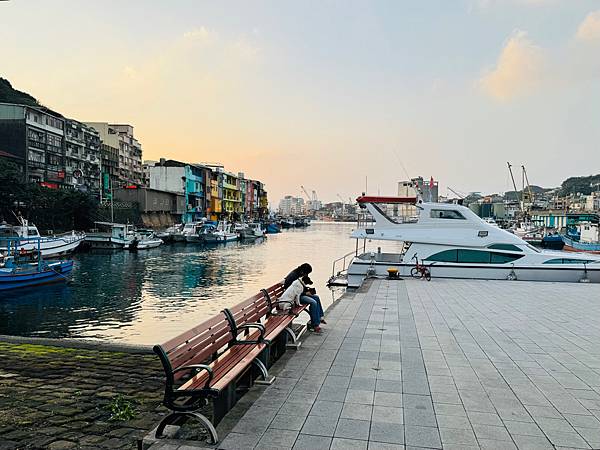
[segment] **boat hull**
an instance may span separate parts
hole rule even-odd
[[[583,243],[579,241],[574,240],[566,236],[562,236],[562,240],[564,241],[564,246],[563,250],[571,252],[583,252],[596,254],[600,254],[600,243],[596,244],[597,243]]]
[[[443,263],[445,264],[426,264],[430,270],[432,278],[474,279],[493,280],[504,280],[558,282],[580,282],[585,281],[595,283],[600,283],[600,267],[594,267],[590,265],[576,264],[563,264],[559,267],[552,265],[536,265],[517,267],[502,265],[488,265],[466,264],[462,265]],[[361,286],[367,275],[388,276],[388,268],[396,268],[401,277],[411,277],[410,271],[415,265],[395,262],[373,262],[357,259],[353,261],[348,269],[348,287],[357,288]]]
[[[71,253],[76,250],[79,245],[85,241],[85,234],[70,234],[70,235],[47,238],[41,238],[40,240],[39,247],[42,257],[49,258]],[[38,247],[37,238],[22,238],[19,243],[18,247],[18,251],[22,250],[27,251],[37,251]]]
[[[0,273],[0,291],[4,291],[30,287],[66,281],[66,276],[72,271],[73,265],[73,261],[62,261],[58,263],[50,264],[47,269],[40,272],[33,271],[28,272],[4,274]]]

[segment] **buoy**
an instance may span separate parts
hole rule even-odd
[[[398,269],[392,267],[387,269],[389,279],[397,279],[399,278],[398,273]]]

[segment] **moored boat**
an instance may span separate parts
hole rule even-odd
[[[88,233],[85,238],[85,242],[89,245],[91,249],[116,250],[122,249],[132,241],[134,236],[134,229],[132,225],[128,224],[122,224],[107,222],[94,222],[97,228],[93,231]]]
[[[41,246],[38,242],[38,248],[33,250],[26,250],[19,246],[18,240],[8,241],[7,252],[0,257],[0,291],[4,291],[66,281],[68,274],[72,271],[73,265],[73,261],[69,260],[46,263],[41,255]]]
[[[85,234],[73,231],[63,234],[48,236],[41,236],[37,227],[18,215],[19,225],[11,225],[4,222],[0,224],[0,249],[7,249],[7,238],[18,238],[18,250],[24,249],[26,251],[37,249],[39,243],[40,250],[43,257],[53,257],[70,253],[76,250],[79,245],[85,240]]]
[[[402,252],[394,253],[364,253],[355,257],[348,269],[348,287],[358,287],[368,275],[386,276],[390,268],[396,269],[400,276],[410,276],[418,266],[427,268],[432,278],[461,278],[536,281],[578,282],[600,282],[600,256],[591,254],[577,256],[565,252],[540,250],[532,246],[516,235],[488,224],[482,220],[469,209],[458,204],[424,203],[414,197],[378,197],[362,196],[357,199],[360,206],[367,209],[375,223],[362,223],[352,234],[352,238],[403,242]],[[396,212],[410,209],[417,212],[417,221],[411,221],[395,216]]]

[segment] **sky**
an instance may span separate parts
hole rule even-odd
[[[193,0],[149,1],[11,0],[0,3],[0,76],[66,116],[83,121],[103,121],[132,124],[146,159],[169,158],[193,162],[220,162],[228,169],[265,182],[273,205],[284,195],[300,195],[301,184],[325,201],[354,198],[362,193],[396,195],[398,181],[418,176],[437,179],[445,196],[448,186],[459,191],[502,192],[511,189],[506,162],[527,167],[530,183],[547,187],[558,186],[567,177],[600,173],[600,0],[463,0],[317,1],[247,0],[218,2]]]

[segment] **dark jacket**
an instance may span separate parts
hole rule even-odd
[[[284,282],[284,289],[287,289],[293,282],[301,277],[301,273],[300,272],[297,268],[293,270],[285,277]]]

